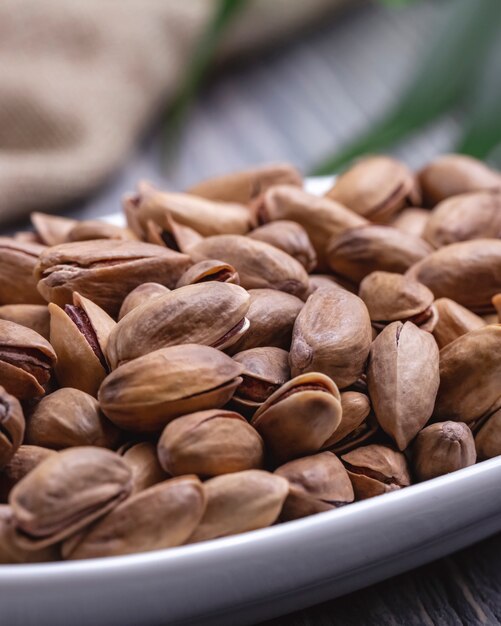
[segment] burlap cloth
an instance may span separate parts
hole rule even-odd
[[[100,184],[123,162],[141,131],[172,95],[184,70],[190,51],[214,10],[215,0],[19,0],[0,0],[0,223],[5,223],[36,209],[54,211],[73,200],[87,195]],[[220,50],[220,57],[251,50],[298,30],[338,4],[342,0],[253,0],[235,22]]]

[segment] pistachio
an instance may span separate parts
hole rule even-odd
[[[497,312],[498,320],[501,324],[501,293],[499,293],[494,295],[492,299],[492,303],[495,308]]]
[[[270,526],[277,520],[288,493],[289,484],[287,480],[282,477],[260,470],[248,470],[215,477],[204,483],[204,488],[207,504],[204,514],[200,523],[186,543],[193,543],[249,531]]]
[[[198,525],[205,511],[205,498],[203,486],[195,476],[184,476],[162,482],[136,494],[120,504],[103,518],[99,520],[87,529],[74,541],[70,538],[63,546],[63,557],[70,559],[80,559],[129,554],[162,549],[183,544]]]
[[[50,333],[49,329],[50,325],[50,317],[47,305],[29,304],[13,304],[0,306],[0,320],[4,320],[12,322],[31,329],[39,334],[47,340],[49,340]]]
[[[328,198],[313,195],[293,186],[282,185],[273,187],[266,192],[258,209],[259,220],[262,224],[279,220],[291,220],[299,224],[305,229],[316,252],[319,270],[327,269],[326,250],[328,242],[335,236],[339,235],[349,229],[366,225],[368,221],[342,205]]]
[[[53,546],[38,550],[26,550],[16,545],[13,516],[11,507],[4,505],[0,505],[0,564],[10,564],[29,563],[53,561],[58,559],[57,550]]]
[[[78,446],[93,446],[114,448],[118,445],[120,434],[117,428],[101,414],[97,400],[90,395],[77,389],[69,388],[62,388],[44,397],[35,407],[29,418],[26,430],[25,443],[57,450]]]
[[[447,199],[438,204],[431,213],[422,237],[436,248],[461,241],[483,238],[501,238],[501,191],[494,192],[478,192],[458,195]]]
[[[157,283],[143,283],[134,289],[127,295],[123,301],[119,312],[118,319],[121,320],[125,315],[138,306],[152,299],[165,295],[171,291],[166,287]]]
[[[301,263],[307,272],[311,271],[316,267],[317,263],[316,253],[304,228],[299,224],[293,221],[285,220],[278,220],[259,227],[249,233],[249,237],[272,245],[282,250],[294,258]]]
[[[341,389],[355,382],[364,371],[372,338],[370,318],[366,307],[361,299],[341,288],[333,286],[316,290],[309,298],[296,319],[290,353],[291,374],[295,376],[301,373],[315,371],[321,372],[331,377]]]
[[[14,486],[40,463],[47,458],[57,454],[54,450],[49,449],[37,446],[25,445],[21,445],[16,451],[9,461],[2,469],[0,473],[0,502],[4,503],[7,502],[10,492]]]
[[[22,443],[25,429],[25,421],[22,408],[18,400],[13,396],[6,392],[7,391],[0,385],[0,469],[4,467],[12,458],[16,451]]]
[[[41,335],[30,329],[13,322],[0,320],[0,379],[6,391],[20,399],[25,399],[42,396],[50,380],[53,367],[56,361],[56,355],[52,347]]]
[[[499,398],[501,374],[501,325],[489,325],[482,328],[468,332],[447,345],[440,351],[440,383],[433,416],[437,420],[447,419],[464,422],[470,424],[489,413]]]
[[[0,253],[2,261],[0,273],[0,304],[45,304],[44,299],[37,289],[37,282],[33,275],[34,269],[38,261],[39,256],[46,248],[38,243],[23,242],[6,237],[0,237]]]
[[[336,430],[341,420],[342,410],[338,388],[331,379],[321,373],[311,372],[296,377],[284,384],[266,400],[253,416],[251,423],[263,438],[267,449],[275,462],[280,463],[319,451]]]
[[[393,439],[400,450],[404,450],[431,417],[439,384],[439,351],[432,335],[420,329],[411,322],[393,322],[385,328],[372,344],[367,375],[369,393],[376,417],[383,430]]]
[[[72,303],[72,293],[76,291],[90,299],[112,316],[116,315],[124,298],[132,289],[145,282],[157,282],[173,288],[181,275],[191,263],[188,256],[155,245],[132,241],[108,240],[95,240],[97,241],[73,242],[59,245],[42,252],[36,270],[36,275],[39,280],[38,289],[47,300],[61,306]]]
[[[477,455],[479,460],[483,460],[495,457],[501,455],[501,408],[499,408],[489,415],[475,435],[475,446]]]
[[[314,275],[310,275],[309,280],[309,288],[308,295],[311,295],[317,289],[323,287],[340,286],[354,294],[358,294],[358,286],[350,281],[341,277],[325,274],[316,274]]]
[[[177,223],[170,215],[166,214],[156,218],[156,221],[150,219],[146,220],[144,238],[150,243],[166,247],[174,251],[179,252],[188,253],[190,248],[204,238],[195,230],[187,225]]]
[[[283,507],[280,517],[281,521],[287,521],[330,510],[349,503],[354,500],[353,488],[349,477],[341,461],[331,452],[323,452],[318,454],[288,462],[277,469],[274,473],[285,478],[289,481],[289,493]]]
[[[98,396],[101,408],[107,417],[122,429],[140,432],[155,432],[160,430],[174,418],[189,413],[207,409],[219,408],[226,404],[241,381],[242,366],[220,351],[210,347],[191,344],[185,344],[157,350],[127,363],[114,370],[102,383]]]
[[[68,235],[72,228],[78,224],[78,221],[74,219],[38,212],[31,213],[31,221],[39,241],[48,246],[54,246],[68,241]]]
[[[371,405],[369,397],[364,393],[356,391],[345,391],[340,394],[341,399],[342,417],[341,421],[333,435],[324,443],[324,448],[334,448],[346,451],[349,443],[353,443],[353,447],[361,443],[373,431],[372,422],[368,420],[371,409]]]
[[[177,288],[192,284],[201,283],[211,281],[215,281],[240,285],[240,281],[238,273],[235,268],[231,265],[218,260],[210,259],[196,263],[187,270],[180,278],[177,284]]]
[[[88,220],[76,223],[67,234],[66,241],[71,242],[105,239],[112,239],[130,241],[136,241],[139,239],[132,230],[98,220]]]
[[[480,161],[469,156],[456,154],[450,154],[439,157],[427,165],[418,173],[418,177],[426,203],[432,206],[451,196],[472,192],[491,189],[501,189],[501,175]]]
[[[107,449],[92,447],[75,447],[60,452],[44,460],[15,485],[10,494],[9,499],[17,529],[16,542],[22,547],[36,549],[53,544],[71,535],[109,511],[131,492],[131,472],[121,457]]]
[[[420,260],[426,259],[433,249],[423,240],[417,237],[406,234],[390,226],[371,225],[352,229],[331,240],[327,248],[327,255],[330,269],[339,275],[355,283],[359,283],[363,278],[372,272],[380,270],[390,272],[403,273]]]
[[[399,274],[387,272],[377,271],[366,276],[361,282],[358,295],[366,304],[373,326],[378,329],[382,329],[386,325],[394,321],[411,321],[422,329],[431,331],[437,323],[438,317],[436,310],[433,306],[434,297],[432,292],[426,287],[417,281]]]
[[[400,231],[413,236],[422,238],[425,228],[430,216],[430,211],[426,209],[414,207],[410,207],[405,209],[396,216],[391,222],[391,226],[392,226]]]
[[[229,202],[235,202],[243,204],[251,204],[259,200],[260,196],[269,188],[276,185],[287,184],[302,187],[302,178],[298,170],[288,163],[270,163],[233,173],[207,179],[190,188],[188,193],[200,196],[208,199]]]
[[[473,330],[481,328],[486,325],[483,319],[449,298],[440,298],[435,301],[434,305],[438,315],[438,320],[433,330],[433,334],[439,348],[441,349],[459,337]]]
[[[142,441],[126,446],[123,451],[119,450],[132,472],[132,495],[139,492],[165,480],[169,477],[160,464],[157,454],[157,448],[154,443],[147,441]]]
[[[239,275],[241,285],[246,289],[261,288],[271,288],[283,291],[301,297],[305,295],[308,287],[308,276],[303,266],[288,254],[269,244],[239,235],[220,235],[207,238],[191,248],[190,253],[193,262],[216,258],[228,263],[234,267]]]
[[[356,499],[361,500],[393,491],[410,485],[411,481],[408,467],[405,455],[386,446],[376,444],[372,444],[355,449],[341,456],[353,486]]]
[[[134,309],[121,320],[110,333],[107,349],[107,356],[113,370],[123,363],[161,348],[186,343],[193,343],[225,349],[237,341],[249,329],[249,322],[245,316],[249,307],[250,297],[244,289],[234,284],[215,282],[207,282],[179,288],[163,296],[153,299]]]
[[[193,413],[177,418],[167,425],[158,441],[158,456],[163,469],[171,475],[195,474],[204,478],[251,469],[258,469],[263,466],[264,456],[264,448],[262,439],[253,427],[238,413],[217,409]]]
[[[326,193],[328,197],[348,207],[357,213],[376,223],[387,223],[393,215],[406,206],[419,205],[421,198],[420,190],[414,175],[404,164],[392,158],[383,155],[367,157],[360,160],[349,169],[338,177],[332,189]]]
[[[470,429],[465,423],[450,421],[435,423],[423,429],[417,436],[412,446],[413,464],[414,474],[418,481],[425,481],[463,468],[474,464],[476,459],[475,443]]]

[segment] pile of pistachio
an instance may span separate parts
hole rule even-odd
[[[340,176],[323,198],[305,192],[300,174],[290,165],[268,165],[202,182],[185,193],[163,192],[144,182],[123,200],[127,228],[98,221],[78,221],[39,213],[32,214],[33,230],[0,240],[0,563],[12,563],[108,556],[167,548],[239,533],[333,509],[433,478],[501,454],[501,207],[501,175],[481,162],[459,155],[441,156],[417,173],[385,155],[362,159]]]

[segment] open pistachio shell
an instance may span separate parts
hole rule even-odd
[[[240,281],[238,273],[232,265],[218,260],[209,259],[194,264],[182,275],[177,284],[177,288],[188,285],[211,281],[215,281],[239,285]]]
[[[153,219],[146,220],[144,239],[150,243],[166,247],[174,251],[179,252],[187,253],[190,248],[204,238],[198,232],[189,226],[181,224],[174,220],[170,214],[166,213]]]
[[[31,213],[31,221],[39,241],[48,246],[54,246],[68,241],[68,235],[72,228],[79,224],[78,220],[60,216],[38,212]]]
[[[357,391],[345,391],[340,393],[342,412],[342,418],[338,427],[331,437],[324,443],[324,448],[330,448],[340,444],[347,443],[347,438],[356,436],[358,444],[359,438],[367,428],[366,422],[371,410],[371,405],[369,397],[365,394]]]

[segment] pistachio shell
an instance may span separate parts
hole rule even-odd
[[[345,443],[345,439],[362,433],[364,425],[368,417],[371,410],[371,405],[369,397],[365,394],[357,391],[345,391],[340,393],[342,412],[342,418],[338,427],[331,437],[324,443],[324,448],[329,448],[336,445]]]
[[[68,241],[68,235],[72,228],[79,223],[77,220],[65,217],[38,212],[31,213],[31,221],[33,226],[40,241],[47,246],[54,246]]]
[[[430,211],[426,209],[414,207],[409,207],[400,212],[391,222],[391,226],[392,226],[400,231],[413,236],[422,238],[427,223],[430,217]]]
[[[230,399],[241,380],[239,376],[243,367],[232,359],[220,351],[210,347],[191,344],[185,344],[161,349],[133,360],[121,366],[108,375],[101,385],[98,396],[101,408],[107,417],[121,428],[139,432],[155,432],[160,430],[175,417],[196,411],[221,407]]]
[[[2,261],[0,273],[0,304],[44,304],[45,300],[37,289],[37,280],[32,276],[40,255],[46,248],[38,243],[23,242],[7,237],[0,237],[0,254]]]
[[[39,334],[47,340],[49,340],[49,335],[50,317],[48,309],[46,305],[30,304],[12,304],[8,305],[0,306],[0,319],[13,322],[31,329]]]
[[[210,281],[217,281],[227,283],[231,283],[239,285],[240,281],[238,273],[232,265],[218,260],[210,259],[196,263],[187,270],[180,278],[177,284],[177,288],[192,284],[195,284]]]
[[[179,223],[173,219],[171,215],[165,213],[153,219],[146,220],[144,238],[150,243],[166,247],[177,252],[188,253],[190,247],[202,240],[203,238],[198,232],[189,226]]]
[[[498,408],[485,422],[477,432],[475,438],[475,446],[477,455],[479,460],[483,460],[495,457],[501,455],[501,408]]]
[[[269,526],[275,522],[279,515],[283,504],[288,493],[288,481],[281,477],[261,470],[247,470],[215,477],[204,483],[204,488],[207,504],[205,512],[199,525],[186,543],[193,543],[249,531]]]
[[[76,223],[68,233],[66,241],[71,242],[104,239],[112,239],[128,241],[137,241],[138,237],[134,234],[132,230],[98,220],[84,220]]]
[[[157,283],[143,283],[131,291],[125,298],[122,303],[118,318],[120,321],[125,315],[138,306],[152,299],[165,295],[171,291],[166,287]]]
[[[432,414],[439,384],[439,350],[433,337],[410,322],[394,322],[385,328],[372,344],[367,375],[369,393],[376,417],[381,427],[395,442],[400,450],[404,450],[410,442],[426,423]]]
[[[372,338],[370,318],[366,306],[360,298],[339,287],[320,288],[310,296],[297,318],[294,327],[290,356],[291,371],[293,376],[306,372],[319,371],[331,377],[341,389],[355,382],[364,371]]]
[[[23,441],[25,426],[24,414],[18,399],[6,392],[6,390],[0,385],[0,469],[4,467],[12,458]]]
[[[433,334],[439,348],[443,348],[454,340],[472,330],[478,329],[486,325],[483,319],[449,298],[440,298],[435,301],[434,305],[438,314],[438,320],[433,330]]]
[[[157,454],[157,448],[154,443],[147,441],[143,441],[128,446],[122,453],[123,458],[132,471],[132,494],[137,493],[169,478],[168,474],[164,471],[159,462]]]
[[[312,271],[317,264],[317,260],[316,253],[304,228],[296,222],[287,220],[278,220],[264,225],[250,232],[248,236],[252,238],[272,245],[282,250],[294,258],[301,263],[307,272]]]
[[[4,505],[0,505],[0,564],[8,564],[31,563],[53,561],[58,560],[58,554],[57,550],[54,546],[38,550],[27,550],[16,545],[13,517],[11,507]]]
[[[7,502],[11,489],[35,467],[41,462],[50,456],[58,454],[53,450],[37,446],[25,445],[21,445],[16,451],[9,461],[2,469],[0,473],[0,502],[4,503]]]
[[[492,299],[492,303],[496,309],[499,322],[501,323],[501,293],[497,293],[499,294],[494,295]]]

